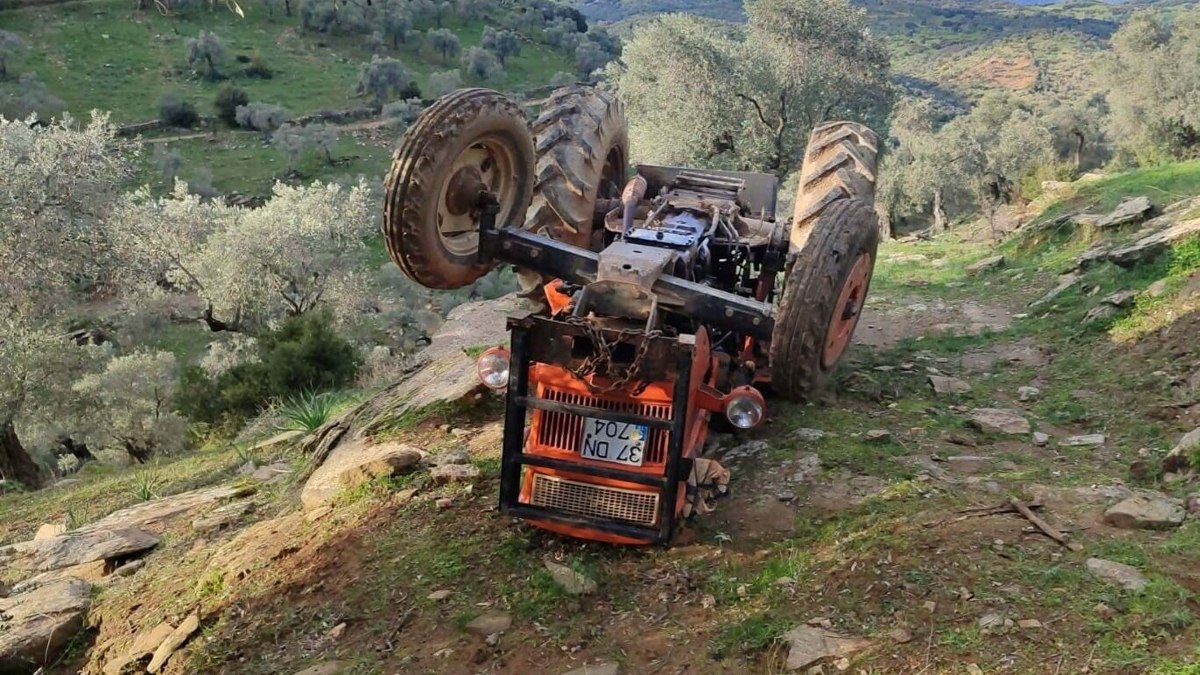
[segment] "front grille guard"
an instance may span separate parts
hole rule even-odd
[[[554,338],[574,332],[569,324],[533,315],[510,318],[511,346],[510,375],[506,403],[501,472],[500,508],[502,513],[524,519],[548,521],[642,541],[665,544],[670,540],[676,524],[675,510],[679,494],[679,483],[685,475],[683,454],[689,405],[693,348],[679,341],[657,338],[672,345],[663,345],[675,360],[674,364],[662,364],[674,376],[673,411],[670,419],[549,400],[529,395],[529,369],[533,361],[565,365],[556,355],[562,354]],[[669,432],[664,475],[655,475],[524,453],[526,414],[532,409],[558,412],[620,422],[641,424]],[[660,493],[657,528],[520,503],[521,477],[525,466],[549,468],[582,476],[621,481],[654,488]]]

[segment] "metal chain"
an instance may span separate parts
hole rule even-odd
[[[616,338],[611,342],[605,338],[604,331],[592,322],[580,317],[568,316],[567,321],[583,330],[593,344],[593,354],[584,359],[581,365],[571,371],[574,376],[584,382],[593,394],[606,394],[621,389],[638,377],[652,341],[662,335],[662,330],[623,329],[618,332]],[[618,369],[612,358],[613,350],[618,343],[637,336],[642,336],[633,361],[628,368]],[[606,387],[598,387],[586,377],[600,372],[607,374],[612,383]],[[641,381],[634,390],[635,395],[641,393],[648,386],[649,382]]]

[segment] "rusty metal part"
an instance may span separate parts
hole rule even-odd
[[[647,188],[647,181],[638,174],[626,184],[621,196],[622,212],[622,235],[626,234],[633,226],[636,212],[639,204],[645,196]]]

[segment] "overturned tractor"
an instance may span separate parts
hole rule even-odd
[[[538,309],[508,318],[512,344],[485,352],[478,361],[481,381],[506,395],[500,504],[502,511],[558,533],[617,543],[666,543],[689,508],[689,485],[696,486],[704,443],[714,415],[741,429],[752,428],[765,418],[764,391],[800,400],[821,389],[848,347],[869,287],[880,234],[873,208],[876,135],[859,123],[829,122],[814,130],[806,153],[791,220],[776,217],[778,182],[774,175],[643,165],[627,176],[628,141],[622,105],[606,92],[571,86],[551,94],[531,129],[519,105],[497,92],[472,88],[448,94],[426,110],[405,135],[387,180],[384,232],[391,257],[412,280],[433,289],[467,286],[500,263],[518,266],[527,290],[539,295]]]

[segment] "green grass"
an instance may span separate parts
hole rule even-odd
[[[165,92],[175,92],[207,115],[218,90],[227,83],[245,88],[251,100],[280,104],[296,115],[324,109],[340,109],[364,105],[354,94],[359,64],[372,58],[361,36],[320,35],[301,32],[298,16],[269,18],[263,5],[246,5],[244,19],[220,7],[198,9],[180,17],[164,17],[152,10],[135,15],[128,2],[113,0],[80,2],[0,12],[0,22],[38,47],[16,63],[15,72],[34,71],[77,117],[93,109],[112,111],[118,123],[156,118],[159,99]],[[573,57],[539,44],[524,43],[521,55],[509,58],[504,79],[489,84],[511,91],[546,85],[555,72],[573,70]],[[221,70],[229,79],[214,83],[193,75],[185,60],[185,40],[203,30],[211,30],[223,39],[228,54]],[[460,67],[457,58],[444,65],[436,54],[404,45],[388,54],[403,61],[420,87],[426,86],[430,72]],[[445,24],[459,35],[463,51],[479,45],[485,21],[461,22],[452,18]],[[244,66],[233,58],[260,56],[275,73],[273,79],[255,79],[242,74]],[[429,26],[419,25],[414,27],[422,32]]]
[[[1160,208],[1189,197],[1200,195],[1200,159],[1120,173],[1094,182],[1079,185],[1071,196],[1050,206],[1034,219],[1035,222],[1049,220],[1079,209],[1094,213],[1105,213],[1110,211],[1126,198],[1145,195]]]

